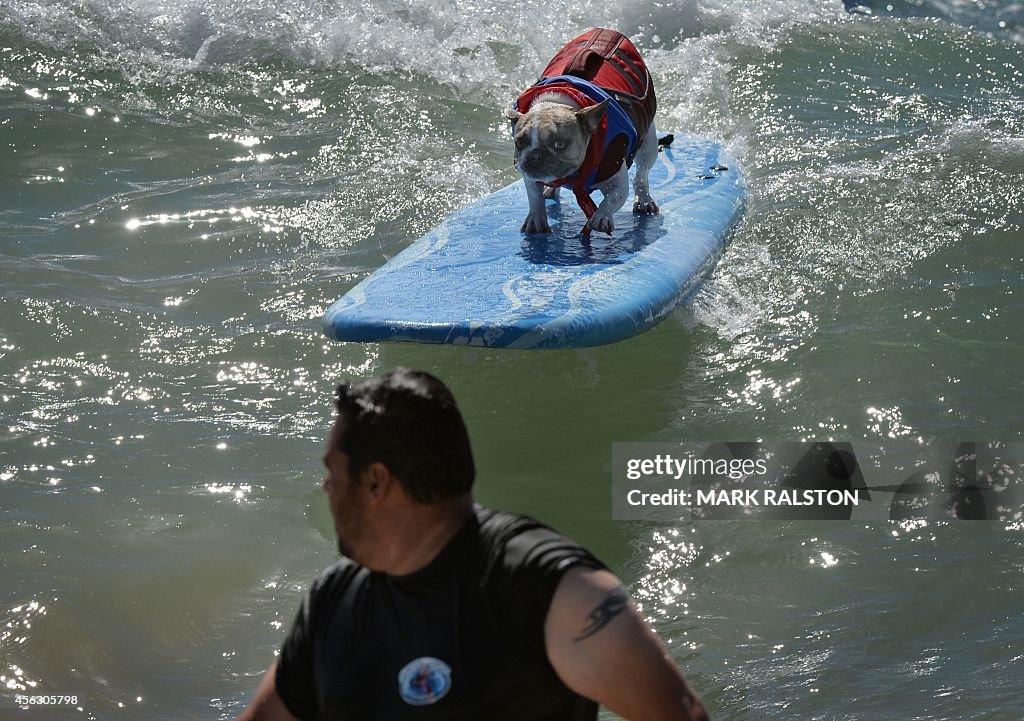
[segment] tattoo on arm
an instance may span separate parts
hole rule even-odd
[[[605,627],[611,620],[628,606],[629,596],[621,586],[610,591],[599,605],[592,610],[586,617],[586,624],[579,635],[573,640],[578,642],[595,634]]]

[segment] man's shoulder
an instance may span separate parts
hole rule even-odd
[[[308,597],[315,602],[322,602],[327,599],[342,593],[354,583],[359,581],[368,573],[367,569],[349,558],[343,556],[319,573],[309,586]]]
[[[476,519],[483,535],[491,537],[499,537],[508,538],[536,528],[553,529],[528,515],[499,510],[486,507],[477,504],[474,508]]]
[[[476,512],[482,551],[492,569],[513,573],[552,573],[559,575],[572,566],[581,565],[603,569],[603,564],[585,548],[559,531],[527,515],[489,509],[477,506]]]
[[[512,553],[521,552],[539,543],[556,539],[560,539],[569,543],[574,543],[558,531],[528,515],[486,508],[478,506],[475,508],[481,543],[485,549],[500,553]]]

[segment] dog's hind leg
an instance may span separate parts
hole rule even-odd
[[[635,200],[633,208],[633,213],[654,214],[659,212],[658,206],[650,194],[649,181],[649,173],[658,156],[658,142],[655,124],[653,120],[635,158],[636,170],[633,183],[635,195]]]

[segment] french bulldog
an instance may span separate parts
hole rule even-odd
[[[520,229],[524,233],[550,233],[544,198],[557,198],[560,186],[569,185],[588,219],[583,229],[584,236],[594,231],[611,234],[614,229],[613,215],[629,197],[628,167],[636,161],[633,213],[656,214],[659,206],[651,196],[648,175],[658,155],[657,132],[653,117],[657,107],[652,80],[638,52],[627,38],[614,30],[592,29],[566,45],[548,65],[537,84],[522,93],[505,116],[513,123],[514,163],[523,178],[529,201],[529,212]],[[594,189],[604,194],[599,206],[589,197]]]

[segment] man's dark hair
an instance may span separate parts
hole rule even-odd
[[[471,490],[475,471],[467,430],[452,393],[440,380],[425,372],[397,367],[379,377],[353,385],[345,383],[337,388],[337,409],[343,423],[337,449],[349,456],[349,473],[355,478],[374,462],[383,463],[397,478],[408,495],[417,502],[428,503],[461,496]]]

